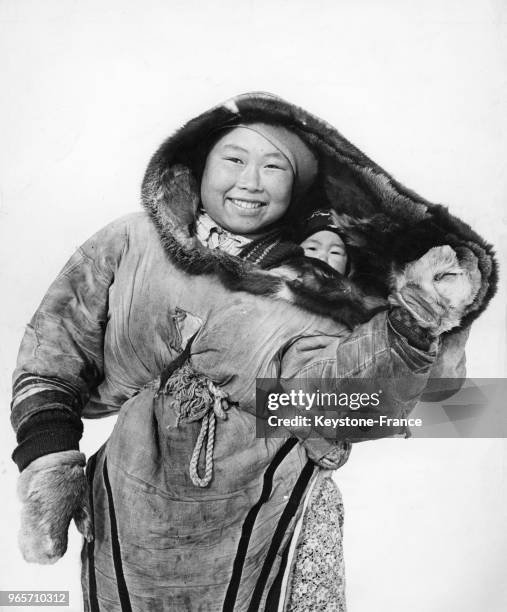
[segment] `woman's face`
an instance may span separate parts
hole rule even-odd
[[[294,177],[292,168],[286,157],[264,137],[250,129],[238,127],[224,135],[212,148],[207,158],[201,184],[201,199],[204,209],[214,221],[227,230],[240,235],[255,234],[280,219],[288,209],[291,200]]]

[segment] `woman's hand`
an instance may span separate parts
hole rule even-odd
[[[64,451],[46,455],[35,460],[21,473],[18,483],[18,495],[23,505],[19,538],[19,545],[25,561],[43,564],[53,564],[66,553],[69,524],[73,518],[78,529],[89,543],[93,540],[93,530],[88,498],[88,487],[84,472],[85,458],[83,454],[77,451]]]
[[[389,298],[389,302],[408,311],[418,325],[434,337],[459,325],[467,308],[473,301],[480,287],[481,279],[476,257],[469,249],[463,248],[459,249],[460,258],[449,245],[431,248],[427,253],[417,260],[406,265],[401,272],[392,274],[392,292]]]

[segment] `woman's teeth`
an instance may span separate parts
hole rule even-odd
[[[253,201],[230,198],[231,202],[237,206],[244,209],[255,209],[265,205],[265,203],[260,201]]]

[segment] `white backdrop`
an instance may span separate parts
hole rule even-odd
[[[431,200],[444,203],[497,247],[499,258],[507,264],[507,171],[507,3],[503,0],[382,0],[305,0],[191,1],[4,0],[0,1],[1,95],[0,264],[1,309],[0,390],[4,419],[1,430],[0,589],[70,589],[72,612],[81,610],[79,579],[79,539],[74,530],[66,557],[51,567],[27,565],[15,546],[19,509],[15,496],[16,469],[8,456],[16,443],[8,423],[11,374],[23,329],[49,284],[75,247],[108,221],[139,207],[139,187],[146,163],[160,141],[193,115],[235,94],[255,90],[272,91],[326,119],[400,181]],[[346,508],[345,546],[349,612],[478,612],[500,612],[507,609],[505,570],[507,562],[507,446],[504,440],[386,440],[357,445],[348,464],[337,473]],[[506,377],[506,287],[501,285],[498,296],[474,328],[467,348],[470,376]],[[100,445],[113,425],[110,421],[87,423],[83,447],[88,454]]]

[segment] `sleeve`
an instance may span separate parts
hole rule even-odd
[[[355,426],[338,427],[325,425],[323,419],[315,419],[316,411],[308,421],[294,420],[297,425],[286,427],[301,440],[313,438],[355,442],[406,434],[405,426],[396,424],[384,426],[377,421],[381,415],[394,419],[405,418],[422,396],[439,352],[440,342],[436,339],[431,340],[424,349],[412,345],[400,331],[397,323],[398,313],[394,310],[389,313],[381,312],[366,323],[355,328],[345,340],[333,339],[324,347],[315,348],[312,338],[299,338],[284,353],[281,363],[282,386],[285,392],[293,391],[307,393],[338,391],[347,392],[358,391],[357,383],[360,378],[360,392],[375,389],[382,392],[382,400],[374,408],[371,403],[365,409],[345,403],[333,406],[332,416],[338,419],[357,417],[371,417],[378,422],[371,427]],[[291,405],[276,412],[281,418],[291,418],[305,413]]]
[[[427,384],[421,397],[421,401],[434,402],[439,402],[447,399],[459,391],[463,384],[466,376],[466,360],[465,347],[470,331],[470,327],[467,327],[444,335],[441,342],[440,349],[430,372]]]
[[[13,378],[13,397],[11,407],[11,422],[17,436],[18,445],[13,454],[13,459],[21,470],[38,457],[55,452],[78,449],[82,432],[81,411],[88,399],[90,391],[99,384],[103,376],[103,344],[108,315],[108,295],[115,271],[126,243],[126,225],[120,219],[102,229],[77,250],[54,281],[26,329],[20,348]]]

